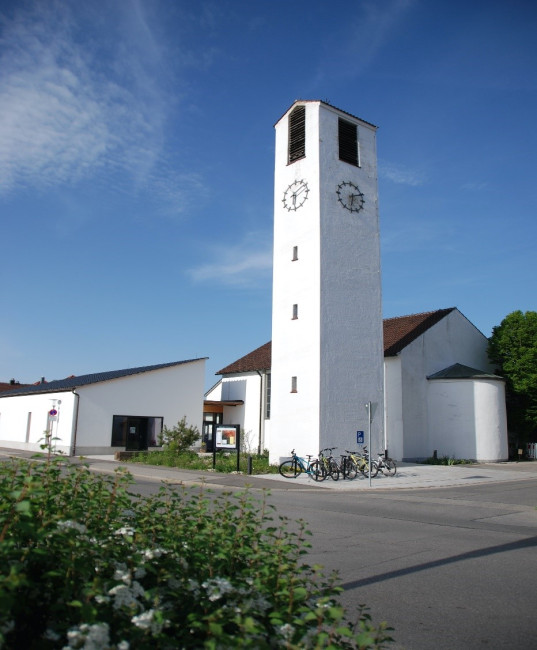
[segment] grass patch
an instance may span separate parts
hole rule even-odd
[[[172,467],[195,470],[213,470],[213,455],[200,455],[191,451],[180,452],[169,450],[157,451],[141,452],[130,458],[128,462],[133,462],[159,466]],[[241,453],[239,461],[239,471],[248,474],[248,456],[252,457],[252,474],[278,473],[278,466],[269,464],[268,454],[249,454]],[[215,471],[223,473],[237,472],[237,461],[236,454],[218,452],[216,456]]]

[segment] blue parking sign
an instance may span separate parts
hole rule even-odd
[[[364,444],[364,431],[357,431],[357,444]]]

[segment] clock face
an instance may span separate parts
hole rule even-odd
[[[360,190],[357,185],[351,182],[343,182],[338,185],[337,193],[339,201],[343,207],[351,212],[358,212],[364,208],[364,195]]]
[[[309,191],[307,183],[303,180],[297,180],[290,184],[286,191],[285,189],[282,201],[285,208],[289,211],[295,211],[303,205],[307,198]]]

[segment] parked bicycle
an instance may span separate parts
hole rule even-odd
[[[384,452],[379,452],[376,460],[374,461],[379,471],[388,476],[395,476],[397,469],[396,463],[392,458],[386,457]]]
[[[322,481],[327,477],[323,467],[317,459],[312,461],[312,455],[306,455],[307,460],[296,455],[294,448],[291,452],[291,459],[282,462],[279,467],[279,473],[286,478],[296,478],[304,473],[310,476],[317,481]]]
[[[340,474],[340,468],[337,462],[333,456],[333,451],[337,448],[335,447],[322,449],[319,453],[319,464],[326,476],[324,477],[329,476],[335,481],[339,480]]]
[[[361,452],[345,450],[351,462],[361,474],[369,479],[370,471],[369,454],[366,446]],[[371,477],[374,478],[378,472],[377,462],[372,460],[371,465]]]

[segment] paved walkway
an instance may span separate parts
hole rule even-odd
[[[347,491],[368,490],[387,490],[417,488],[433,488],[488,483],[537,479],[537,461],[445,466],[437,466],[407,463],[398,463],[397,474],[392,478],[380,474],[370,481],[366,478],[359,477],[351,481],[345,480],[334,481],[329,478],[322,482],[317,482],[307,476],[302,476],[295,479],[286,479],[277,474],[252,475],[222,474],[209,471],[195,470],[187,470],[115,461],[113,456],[89,456],[82,462],[87,462],[94,472],[112,473],[120,466],[124,467],[139,480],[159,478],[168,482],[189,485],[204,484],[233,488],[241,488],[248,485],[258,489],[267,488],[273,490],[343,490]],[[31,453],[0,448],[0,457],[18,456],[31,457]]]

